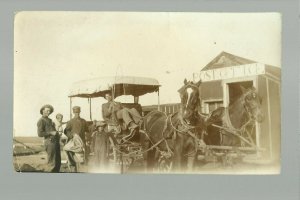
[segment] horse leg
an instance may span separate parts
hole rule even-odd
[[[194,167],[195,157],[195,155],[191,156],[188,156],[187,161],[187,170],[188,172],[192,172]]]
[[[181,154],[181,152],[180,147],[175,147],[174,151],[173,166],[173,170],[176,171],[180,171],[181,167],[182,158],[180,154]]]
[[[182,168],[182,162],[183,140],[182,135],[178,134],[176,138],[174,151],[173,166],[174,171],[180,171]]]
[[[193,170],[196,157],[196,151],[197,153],[196,148],[197,148],[196,144],[197,146],[195,139],[191,137],[190,136],[187,140],[187,153],[188,151],[187,155],[186,168],[188,172],[192,172]]]
[[[146,160],[147,170],[149,172],[153,172],[155,161],[156,150],[154,149],[149,151],[148,151],[146,156]]]

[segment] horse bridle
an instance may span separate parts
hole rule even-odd
[[[191,87],[196,88],[194,89],[198,90],[198,87],[196,85],[189,83],[185,85],[184,88]],[[187,99],[186,105],[183,106],[186,108],[187,108],[188,101]]]
[[[255,119],[255,118],[251,111],[249,111],[253,108],[248,108],[251,106],[247,103],[247,99],[249,95],[253,96],[251,97],[252,99],[254,94],[256,95],[258,94],[254,93],[251,91],[251,93],[246,95],[245,94],[243,101],[244,99],[244,107],[250,120],[253,119],[251,120]]]

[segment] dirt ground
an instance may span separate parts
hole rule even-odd
[[[43,151],[37,154],[29,155],[14,156],[13,158],[13,162],[15,170],[15,171],[20,172],[43,172],[47,171],[47,156],[46,152]],[[105,169],[99,169],[99,168],[95,166],[94,161],[93,155],[90,155],[87,164],[80,164],[79,168],[79,172],[96,173],[118,173],[116,174],[125,173],[131,173],[133,172],[138,173],[142,173],[144,168],[143,164],[138,163],[140,164],[132,165],[129,170],[126,166],[126,163],[123,163],[123,170],[122,167],[122,163],[118,162],[116,163],[112,161],[108,162],[108,167]],[[68,167],[66,157],[63,151],[62,153],[61,151],[62,161],[60,172],[65,173],[69,173],[71,172],[69,168]]]
[[[190,172],[181,172],[179,173],[198,174],[272,174],[281,172],[278,164],[263,160],[235,160],[230,161],[232,162],[225,163],[219,160],[211,159],[213,160],[206,161],[198,159],[195,164],[194,171]],[[42,140],[34,138],[19,138],[17,139],[28,146],[25,149],[23,144],[14,142],[14,148],[13,163],[15,171],[20,172],[43,172],[47,171],[47,155],[42,144]],[[109,161],[107,169],[99,169],[94,163],[94,156],[91,154],[88,158],[87,164],[81,164],[79,167],[79,172],[94,173],[112,173],[116,174],[131,173],[137,174],[138,173],[161,173],[157,171],[153,172],[147,171],[145,161],[141,159],[135,162],[131,165],[128,165],[128,160],[124,159],[123,163],[119,161]],[[69,174],[70,170],[68,167],[66,157],[64,152],[61,152],[62,162],[60,172]]]
[[[204,162],[198,161],[195,166],[195,170],[188,173],[195,174],[270,174],[279,172],[279,168],[274,166],[272,163],[263,164],[259,163],[252,163],[242,162],[234,163],[231,165],[225,165],[220,162]],[[128,168],[126,167],[126,163],[123,163],[123,170],[120,162],[115,163],[111,161],[109,163],[107,169],[100,169],[95,167],[94,163],[93,156],[89,156],[89,160],[88,164],[84,164],[80,165],[79,172],[92,173],[111,173],[115,174],[130,173],[147,173],[146,168],[144,162],[137,162]],[[16,171],[21,172],[45,172],[46,166],[47,156],[45,152],[41,152],[33,155],[14,156],[14,166]],[[60,172],[65,173],[69,173],[70,171],[67,164],[66,157],[62,151],[62,163],[61,167]],[[153,173],[159,173],[158,171]]]

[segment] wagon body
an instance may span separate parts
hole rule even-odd
[[[159,83],[156,79],[143,77],[125,76],[120,77],[102,77],[86,80],[75,82],[71,87],[70,92],[68,96],[70,99],[70,119],[72,116],[72,98],[84,98],[88,99],[90,111],[90,120],[92,120],[92,98],[105,97],[106,93],[111,92],[113,99],[120,96],[125,95],[129,95],[133,96],[133,103],[122,103],[122,106],[129,108],[134,108],[142,115],[143,112],[142,107],[139,103],[139,97],[148,93],[158,92],[158,103],[156,106],[159,110]],[[126,143],[120,145],[115,137],[109,139],[109,155],[110,161],[117,165],[121,166],[121,173],[133,163],[138,160],[143,159],[142,149],[142,145],[139,141],[134,138],[130,141]],[[121,133],[126,134],[124,129]],[[87,122],[91,124],[91,121]]]

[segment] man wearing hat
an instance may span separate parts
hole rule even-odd
[[[86,120],[80,117],[80,114],[81,110],[79,106],[74,106],[73,108],[73,112],[74,116],[71,120],[67,122],[66,126],[65,131],[64,131],[69,140],[73,138],[74,134],[75,134],[79,135],[84,145],[84,150],[85,148],[86,142],[85,138],[88,131],[88,126]],[[86,159],[87,157],[89,155],[86,155]]]
[[[106,93],[105,96],[106,101],[107,99],[107,103],[102,104],[102,113],[103,119],[107,121],[110,124],[115,124],[117,120],[122,120],[124,121],[127,128],[132,131],[138,128],[140,123],[142,122],[142,118],[138,111],[134,108],[129,109],[122,106],[121,103],[115,102],[113,100],[111,93]]]
[[[46,104],[48,105],[44,105],[40,110],[40,114],[43,116],[38,120],[37,125],[37,132],[39,137],[44,137],[44,143],[47,154],[47,162],[49,169],[47,169],[47,171],[52,172],[59,172],[61,164],[60,144],[59,139],[59,135],[55,128],[55,126],[51,119],[50,120],[49,116],[54,110],[53,106]]]
[[[105,170],[107,166],[108,161],[107,157],[108,139],[108,134],[105,130],[106,123],[103,121],[99,121],[96,126],[97,130],[94,132],[93,132],[92,136],[94,143],[95,167],[96,167],[101,170]]]

